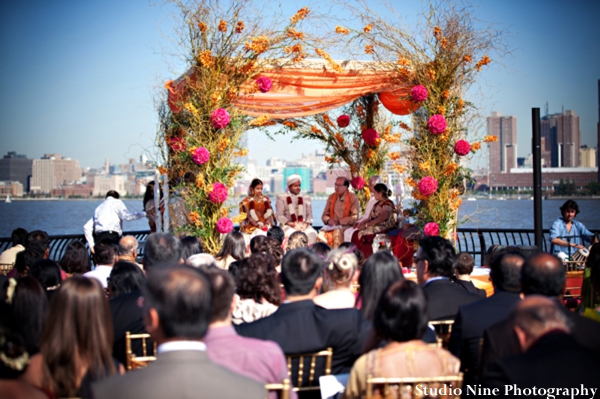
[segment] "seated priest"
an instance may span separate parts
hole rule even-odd
[[[335,184],[335,192],[329,196],[322,215],[322,219],[324,226],[320,231],[318,236],[319,240],[325,242],[332,248],[337,248],[344,240],[344,233],[347,229],[351,228],[358,218],[359,208],[359,202],[357,196],[348,190],[350,182],[346,177],[337,177]]]
[[[301,187],[301,177],[297,174],[293,174],[288,177],[286,181],[288,188],[288,192],[284,193],[278,195],[276,205],[276,216],[282,227],[287,238],[296,231],[303,231],[308,237],[310,245],[316,242],[317,233],[312,227],[313,218],[310,197],[305,195],[300,195]]]

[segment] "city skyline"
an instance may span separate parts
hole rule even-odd
[[[153,146],[158,117],[153,104],[166,80],[175,78],[185,71],[185,65],[168,55],[173,34],[172,14],[175,8],[170,4],[159,5],[143,0],[123,2],[112,1],[75,3],[64,1],[45,3],[31,1],[3,2],[0,6],[0,41],[4,50],[0,65],[3,72],[0,82],[4,90],[0,105],[0,154],[15,151],[37,160],[47,153],[61,153],[63,157],[79,160],[81,167],[101,167],[107,157],[112,164],[122,164],[145,153],[151,160],[157,160]],[[498,24],[509,31],[508,45],[513,55],[501,60],[492,59],[492,64],[482,73],[478,93],[483,100],[477,104],[484,118],[493,111],[517,118],[518,158],[531,153],[531,107],[540,107],[543,116],[547,101],[550,114],[560,113],[562,109],[575,111],[580,120],[581,144],[597,148],[598,98],[597,89],[600,67],[599,43],[589,38],[600,37],[600,26],[594,22],[600,12],[600,2],[582,0],[566,3],[557,0],[512,1],[479,3],[474,13],[477,19]],[[262,166],[271,157],[289,160],[322,149],[317,143],[291,142],[288,136],[277,136],[273,143],[262,133],[253,131],[248,134],[249,156]],[[419,1],[403,2],[391,2],[409,23],[425,4]],[[310,2],[290,1],[281,6],[285,15],[305,5],[316,6]],[[484,121],[479,136],[486,134]]]

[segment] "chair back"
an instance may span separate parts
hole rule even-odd
[[[152,355],[149,355],[147,346],[147,340],[150,339],[150,335],[146,333],[132,334],[128,331],[126,331],[125,336],[126,362],[126,369],[127,371],[145,367],[151,362],[156,360],[156,343],[153,343],[153,348]],[[141,340],[142,346],[142,356],[137,356],[132,350],[132,340]]]
[[[286,354],[288,373],[289,377],[293,380],[293,375],[297,375],[294,391],[301,391],[320,390],[318,379],[321,375],[330,375],[332,362],[333,351],[330,347],[314,353],[294,354]],[[322,366],[322,373],[317,373],[317,366]],[[323,360],[317,364],[317,358],[322,358]],[[308,373],[305,372],[308,367]]]
[[[0,274],[6,275],[13,269],[14,265],[13,263],[0,263]]]
[[[282,383],[270,383],[265,385],[265,389],[269,392],[277,392],[279,399],[290,399],[290,390],[291,386],[290,379],[285,378]]]
[[[387,378],[374,378],[368,375],[366,389],[366,398],[377,398],[394,399],[398,398],[407,399],[433,398],[444,399],[460,399],[463,379],[463,374],[459,373],[459,375],[434,377]]]
[[[447,350],[448,344],[452,330],[453,325],[455,320],[438,320],[428,322],[434,327],[437,339],[440,346]]]

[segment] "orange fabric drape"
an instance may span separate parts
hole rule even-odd
[[[285,68],[280,68],[267,70],[260,75],[271,78],[273,85],[268,93],[256,93],[238,98],[236,105],[241,111],[250,116],[259,116],[266,115],[272,118],[291,118],[307,116],[328,111],[341,106],[369,93],[384,93],[381,103],[392,112],[399,115],[409,114],[414,108],[414,104],[409,100],[399,99],[408,96],[411,87],[398,82],[391,72],[383,70],[379,71],[367,70],[349,70],[339,73],[319,68]],[[186,78],[194,78],[189,71],[168,87],[169,94],[168,101],[171,111],[175,113],[181,112],[181,103],[185,100],[183,96]]]

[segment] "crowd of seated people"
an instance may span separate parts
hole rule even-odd
[[[397,258],[389,251],[382,250],[364,259],[360,250],[348,242],[333,250],[323,243],[310,244],[304,231],[292,232],[286,243],[282,232],[274,228],[265,235],[254,236],[247,249],[242,238],[230,233],[219,256],[202,253],[202,244],[194,237],[179,238],[167,233],[152,233],[146,240],[141,262],[137,263],[137,243],[128,238],[120,243],[97,241],[91,266],[78,245],[70,245],[58,263],[49,258],[48,234],[39,231],[21,240],[23,249],[13,254],[16,268],[0,284],[0,397],[176,398],[193,392],[220,398],[277,398],[277,393],[266,391],[265,385],[290,380],[293,388],[310,376],[307,369],[300,381],[297,362],[288,370],[286,356],[332,349],[331,375],[347,375],[345,398],[364,397],[369,377],[443,377],[464,373],[464,383],[493,387],[515,384],[519,387],[594,384],[600,371],[600,322],[565,309],[562,299],[566,276],[562,262],[552,254],[540,253],[527,259],[514,248],[505,248],[490,255],[490,276],[495,292],[489,297],[453,280],[470,272],[470,258],[460,257],[450,242],[440,237],[421,238],[414,260],[415,282],[404,276]],[[157,359],[139,370],[127,371],[126,333],[148,333],[150,353]],[[430,321],[453,322],[447,349],[441,347]],[[314,391],[290,391],[291,397],[310,398]],[[598,265],[590,265],[593,286],[599,281]],[[141,356],[142,342],[131,342],[131,351]],[[316,362],[316,378],[325,371],[324,363]],[[236,250],[237,241],[242,242],[242,252]],[[569,367],[552,367],[561,362]]]

